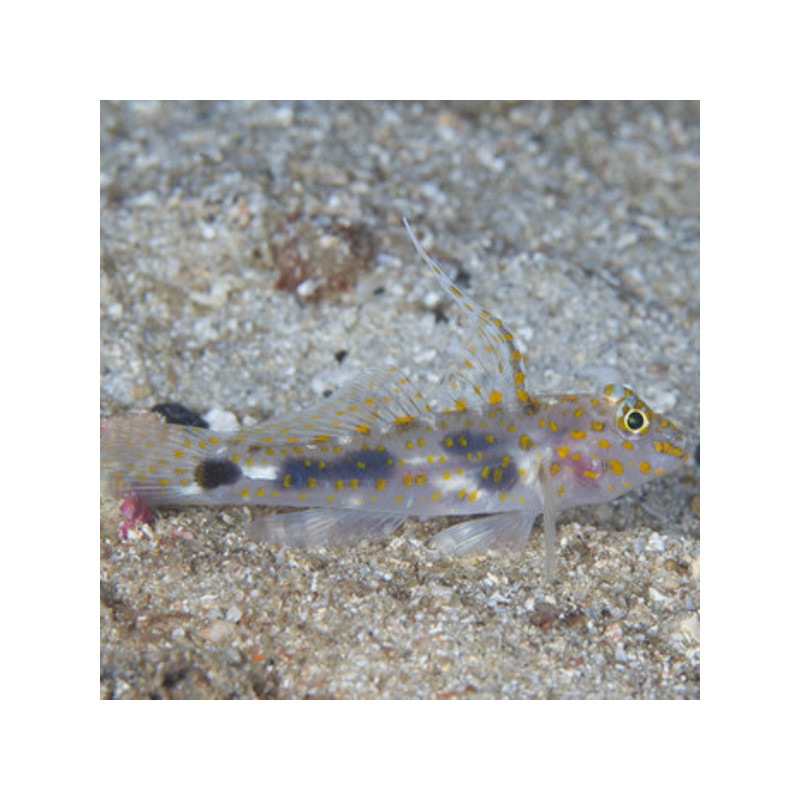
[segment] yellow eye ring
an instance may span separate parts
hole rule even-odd
[[[625,416],[624,421],[625,427],[632,432],[639,432],[646,424],[646,420],[642,412],[635,408],[630,410],[629,410]]]
[[[653,417],[653,413],[646,404],[635,395],[631,394],[622,398],[617,408],[616,415],[616,424],[620,431],[627,436],[633,435],[638,436],[643,434],[650,428]]]

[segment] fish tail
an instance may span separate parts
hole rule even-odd
[[[101,425],[101,485],[107,493],[119,497],[132,493],[142,497],[151,505],[169,505],[196,502],[203,490],[196,480],[197,471],[204,464],[213,463],[215,453],[224,451],[224,445],[213,431],[179,424],[167,424],[159,414],[147,413],[108,418]]]

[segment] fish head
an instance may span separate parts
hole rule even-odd
[[[666,417],[654,411],[629,387],[618,384],[611,384],[605,387],[597,407],[597,415],[605,419],[603,443],[608,443],[607,447],[599,447],[600,437],[593,439],[597,451],[603,450],[601,457],[604,479],[614,495],[621,494],[656,477],[672,472],[685,464],[688,458],[683,435],[677,425]]]
[[[553,432],[548,445],[552,460],[551,473],[559,489],[559,507],[566,507],[606,501],[619,496],[657,477],[673,472],[688,461],[683,434],[672,421],[654,411],[629,387],[611,383],[598,395],[565,395],[552,404],[547,414],[551,419],[550,428]]]

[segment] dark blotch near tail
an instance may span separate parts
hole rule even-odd
[[[209,459],[199,463],[194,472],[194,480],[203,489],[210,490],[222,485],[230,485],[235,483],[242,475],[241,469],[233,462],[227,459]]]
[[[209,425],[203,417],[180,404],[176,403],[161,403],[153,406],[150,410],[161,415],[168,424],[176,424],[207,429]]]

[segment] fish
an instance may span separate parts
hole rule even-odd
[[[595,393],[536,394],[529,389],[522,349],[505,323],[459,288],[425,250],[404,217],[404,225],[417,253],[464,317],[466,333],[462,351],[443,366],[441,385],[426,395],[396,366],[373,368],[336,395],[315,406],[235,432],[214,431],[195,424],[174,424],[155,414],[130,414],[108,419],[101,433],[101,473],[105,490],[120,498],[135,498],[151,507],[198,505],[278,506],[295,510],[258,517],[248,531],[254,538],[287,547],[342,546],[391,536],[408,518],[460,517],[430,540],[432,548],[453,557],[504,549],[519,553],[526,545],[538,516],[543,518],[546,576],[554,577],[557,515],[565,509],[610,501],[684,465],[688,457],[681,430],[624,384],[611,383]]]

